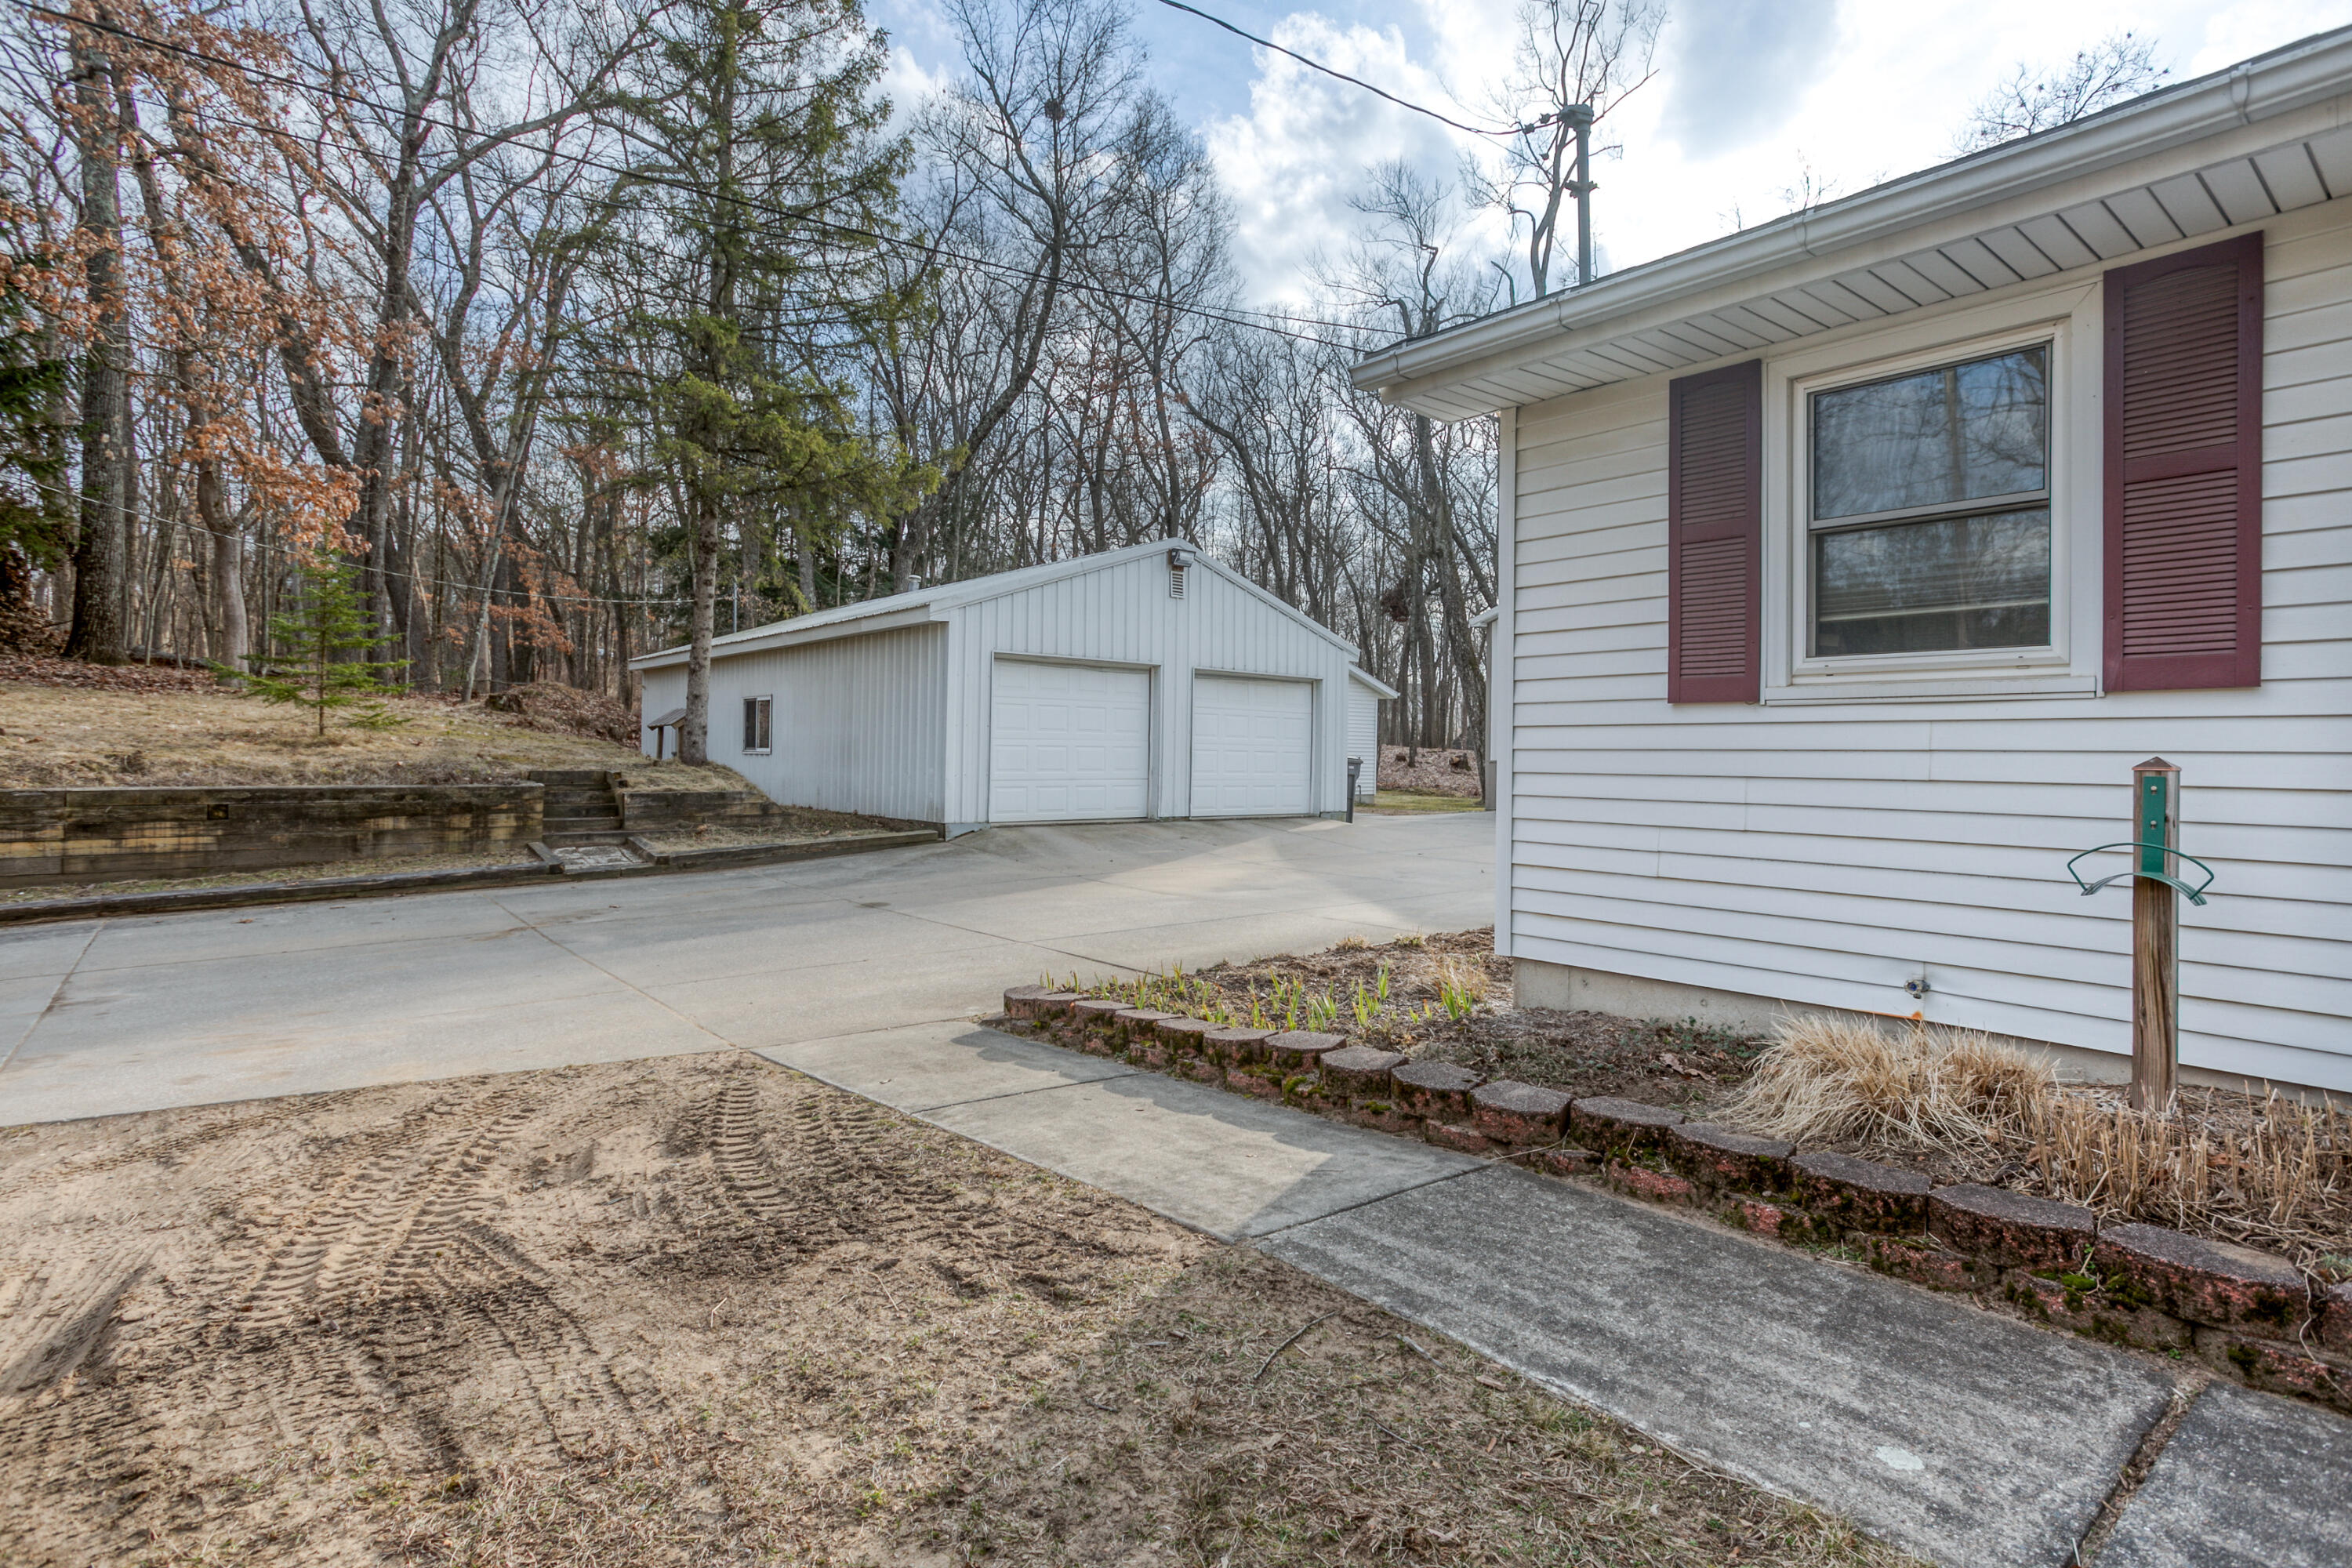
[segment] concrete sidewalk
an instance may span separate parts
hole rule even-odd
[[[2126,1464],[2174,1403],[2177,1372],[2161,1362],[2028,1327],[1937,1295],[1611,1195],[986,1029],[933,1026],[771,1047],[761,1055],[1230,1239],[1254,1245],[1386,1309],[1449,1334],[1551,1389],[1603,1409],[1711,1467],[1838,1511],[1906,1550],[1955,1568],[2060,1568],[2119,1484]],[[2304,1405],[2219,1384],[2202,1393],[2091,1568],[2337,1568],[2352,1560],[2352,1424]]]

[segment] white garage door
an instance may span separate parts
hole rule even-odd
[[[1006,823],[1139,818],[1145,816],[1149,781],[1149,677],[1146,671],[1001,659],[994,664],[992,710],[990,821]]]
[[[1196,816],[1307,815],[1311,809],[1309,762],[1312,722],[1312,687],[1304,682],[1196,675],[1193,684],[1192,814]]]

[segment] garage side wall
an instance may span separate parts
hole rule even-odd
[[[1151,815],[1180,817],[1191,815],[1192,671],[1297,679],[1316,683],[1313,809],[1319,813],[1344,809],[1349,650],[1199,563],[1187,570],[1184,598],[1171,600],[1165,556],[1155,554],[960,607],[950,614],[947,666],[948,818],[950,824],[988,822],[992,684],[995,659],[1003,655],[1075,659],[1153,668]]]
[[[709,760],[735,769],[778,804],[848,811],[929,823],[943,822],[943,759],[944,627],[926,626],[715,658],[711,669]],[[765,756],[744,751],[743,701],[761,695],[772,699],[772,747]],[[684,703],[683,668],[646,671],[646,700],[655,711]]]
[[[1361,759],[1362,765],[1357,791],[1359,800],[1372,800],[1376,794],[1378,768],[1378,726],[1380,700],[1376,693],[1351,679],[1348,683],[1349,721],[1347,755]]]
[[[685,669],[682,664],[675,667],[645,669],[640,673],[639,743],[641,752],[649,758],[655,754],[656,736],[643,727],[646,721],[683,706],[686,699]],[[676,756],[676,732],[666,731],[660,739],[664,757]]]

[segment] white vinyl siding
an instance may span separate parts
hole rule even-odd
[[[2062,868],[2073,852],[2126,837],[2132,764],[2158,753],[2182,766],[2182,847],[2217,869],[2212,902],[2181,915],[2182,1061],[2215,1070],[2352,1089],[2352,206],[2340,200],[2266,222],[2263,686],[2252,689],[1679,707],[1665,703],[1665,375],[1584,393],[1518,410],[1507,715],[1511,768],[1508,944],[1514,956],[1815,1005],[1908,1016],[2109,1052],[2129,1051],[2129,897],[2117,890],[2082,899]],[[1857,364],[1885,350],[1877,331],[1843,330]],[[1922,1004],[1902,987],[1924,973],[1932,987]]]
[[[1198,816],[1266,816],[1304,815],[1310,810],[1313,689],[1304,682],[1241,679],[1197,673],[1193,684],[1192,815]]]
[[[1145,815],[1150,780],[1149,724],[1150,682],[1148,671],[1000,658],[994,667],[992,697],[989,820],[998,823],[1134,819]]]
[[[1376,794],[1379,755],[1378,725],[1380,699],[1374,691],[1351,679],[1348,685],[1347,756],[1361,759],[1362,768],[1358,780],[1357,799],[1370,800]]]

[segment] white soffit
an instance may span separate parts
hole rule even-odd
[[[2052,132],[1859,194],[1365,359],[1352,372],[1357,387],[1444,420],[1468,417],[1717,360],[2131,255],[2352,195],[2352,28],[2319,37]]]

